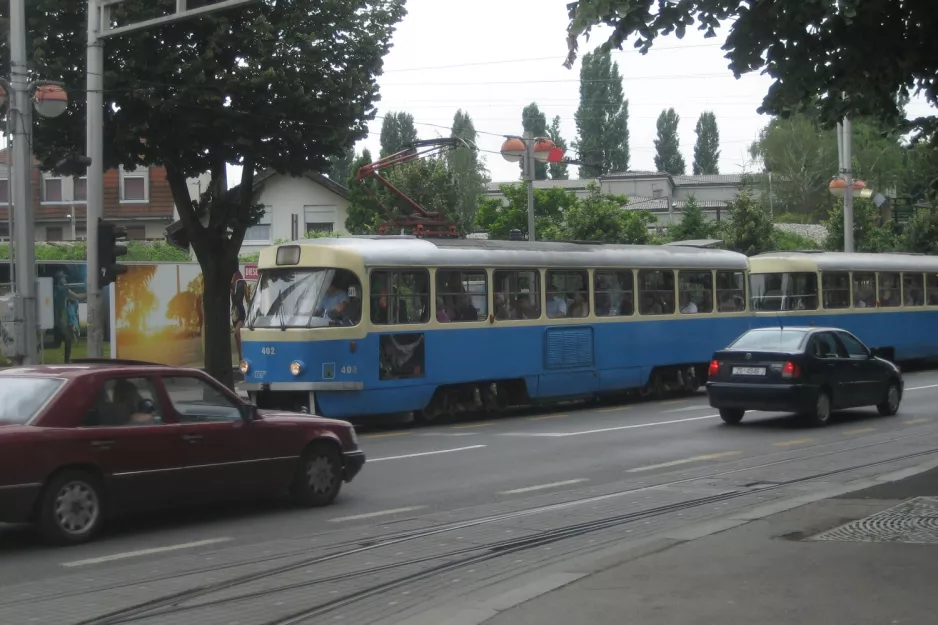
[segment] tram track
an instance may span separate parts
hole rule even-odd
[[[554,511],[655,489],[722,477],[731,474],[854,451],[917,437],[910,435],[886,440],[732,469],[564,502],[375,538],[369,541],[348,541],[343,545],[354,546],[263,571],[238,576],[228,580],[165,596],[83,621],[76,625],[114,625],[258,599],[283,592],[367,576],[412,566],[438,562],[423,570],[406,574],[266,622],[262,625],[290,625],[299,623],[393,589],[459,568],[597,531],[715,503],[736,499],[759,492],[765,492],[849,472],[915,458],[938,454],[938,450],[928,450],[832,470],[754,488],[745,487],[729,492],[622,514],[545,531],[532,535],[425,556],[241,594],[236,597],[221,598],[192,603],[212,595],[291,572],[301,568],[319,565],[389,546],[468,528]],[[260,560],[229,565],[223,568],[245,566],[301,554],[281,554]]]

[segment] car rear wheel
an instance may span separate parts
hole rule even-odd
[[[54,544],[67,545],[80,544],[91,540],[100,528],[104,519],[103,505],[104,501],[103,491],[97,478],[86,471],[65,471],[53,477],[44,490],[40,502],[37,521],[38,529],[46,541]]]
[[[297,504],[306,507],[316,507],[328,505],[337,497],[342,485],[342,463],[338,452],[333,446],[324,444],[314,444],[306,450],[300,460],[291,491],[292,497]]]
[[[889,382],[887,387],[884,401],[876,406],[881,416],[894,416],[898,411],[901,400],[901,394],[898,383],[894,380]]]
[[[830,394],[826,391],[819,391],[814,408],[811,412],[805,415],[809,424],[815,427],[821,427],[826,426],[829,422],[831,414],[831,403]]]
[[[746,410],[740,409],[720,409],[719,412],[721,419],[726,423],[732,425],[736,425],[740,423],[744,416]]]

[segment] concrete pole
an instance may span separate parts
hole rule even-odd
[[[16,358],[24,364],[38,364],[38,309],[36,305],[37,281],[35,254],[32,166],[33,153],[31,148],[32,106],[27,69],[25,0],[10,0],[10,50],[12,101],[12,137],[13,159],[11,184],[14,215],[14,236],[17,260],[16,279],[15,319],[23,330],[21,345]]]
[[[534,137],[532,132],[524,132],[524,142],[526,150],[524,172],[527,183],[528,223],[528,240],[532,242],[536,241],[535,232],[534,191],[535,168],[534,149]]]
[[[100,7],[97,0],[88,0],[86,104],[86,155],[92,160],[87,170],[86,199],[87,268],[86,273],[87,305],[87,325],[88,329],[87,350],[88,357],[99,358],[103,356],[103,315],[98,256],[98,222],[102,215],[103,193],[103,87],[104,59],[103,42],[98,36],[102,21],[102,12],[108,10]]]
[[[844,251],[850,253],[854,252],[854,228],[853,197],[852,190],[853,186],[852,167],[852,127],[850,121],[846,116],[843,121],[843,175],[846,186],[844,200]]]

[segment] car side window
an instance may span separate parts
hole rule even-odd
[[[848,358],[847,354],[844,349],[837,341],[833,334],[829,332],[824,332],[816,335],[813,340],[813,352],[816,357],[821,358]]]
[[[163,382],[171,403],[178,414],[180,423],[232,422],[241,420],[242,416],[240,407],[229,397],[213,385],[199,378],[192,376],[168,376],[163,378]]]
[[[159,425],[163,423],[163,414],[152,382],[145,378],[114,378],[105,381],[97,391],[93,405],[83,416],[81,427],[119,427],[128,426]]]
[[[866,359],[869,353],[865,346],[864,346],[854,337],[844,332],[838,332],[837,336],[845,347],[850,359]]]

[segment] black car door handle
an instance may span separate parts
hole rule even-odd
[[[114,446],[115,442],[110,440],[96,440],[91,442],[91,446],[98,448],[102,448]]]
[[[183,435],[182,437],[184,441],[194,442],[202,439],[204,437],[201,435]]]

